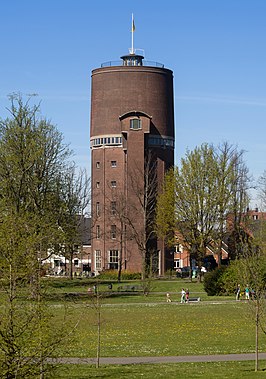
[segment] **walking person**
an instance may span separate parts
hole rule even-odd
[[[238,284],[236,291],[236,299],[237,301],[240,300],[240,284]]]
[[[190,302],[189,301],[189,289],[187,288],[185,292],[186,303]]]
[[[186,293],[184,289],[185,288],[182,288],[181,293],[181,301],[179,302],[184,303],[185,303],[185,297]]]
[[[245,289],[245,299],[248,300],[250,299],[250,291],[248,285],[247,285]]]

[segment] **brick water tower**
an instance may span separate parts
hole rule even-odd
[[[91,122],[90,127],[92,195],[92,271],[96,273],[109,269],[141,272],[145,264],[149,271],[160,275],[164,274],[165,270],[172,267],[172,259],[163,242],[155,235],[153,222],[156,200],[156,193],[160,190],[166,171],[174,165],[174,118],[173,95],[173,72],[158,63],[145,61],[144,56],[136,53],[132,43],[129,54],[122,56],[120,62],[107,62],[92,71],[91,82]],[[132,37],[134,31],[132,23]]]

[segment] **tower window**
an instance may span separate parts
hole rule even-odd
[[[116,214],[116,201],[111,201],[111,214],[114,215]]]
[[[100,162],[98,160],[96,163],[96,168],[99,169],[100,167]]]
[[[139,119],[131,119],[130,122],[130,129],[134,130],[138,130],[141,129],[141,120]]]
[[[117,167],[117,161],[113,160],[112,162],[111,160],[111,167]]]
[[[109,253],[109,268],[112,269],[118,269],[119,253],[119,251],[117,250],[110,250]]]
[[[116,225],[111,225],[111,239],[116,239]]]
[[[100,203],[98,202],[96,202],[96,216],[99,217],[100,213]]]
[[[95,267],[97,271],[97,269],[100,270],[102,266],[101,261],[101,250],[96,250],[95,253]]]
[[[111,186],[112,188],[116,188],[116,181],[111,181]]]
[[[98,180],[96,183],[96,188],[100,188],[100,182]]]
[[[96,239],[99,239],[100,237],[100,225],[97,225],[96,228]]]

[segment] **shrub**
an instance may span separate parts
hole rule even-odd
[[[223,281],[222,279],[224,274],[227,268],[222,266],[221,268],[217,268],[205,274],[204,279],[203,286],[204,284],[204,289],[206,292],[208,296],[213,296],[222,294],[224,292]]]
[[[176,276],[176,270],[172,269],[167,269],[169,270],[165,271],[165,275],[163,276],[170,278],[174,276]]]
[[[223,288],[223,291],[227,294],[235,294],[237,285],[239,281],[237,270],[237,261],[233,261],[228,267],[226,271],[224,272],[222,277],[221,280],[221,284]]]
[[[103,280],[117,280],[118,276],[118,274],[117,270],[107,270],[105,271],[100,273],[97,277],[98,279]],[[141,279],[141,273],[136,272],[132,272],[128,271],[124,270],[126,271],[122,271],[121,276],[121,280],[137,280]]]

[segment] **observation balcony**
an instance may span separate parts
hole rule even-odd
[[[153,67],[164,68],[164,65],[160,63],[151,61],[147,61],[143,59],[144,57],[140,55],[133,54],[129,54],[121,57],[121,60],[117,61],[108,61],[101,64],[101,68],[105,67],[122,66],[134,66],[132,67],[142,66]]]

